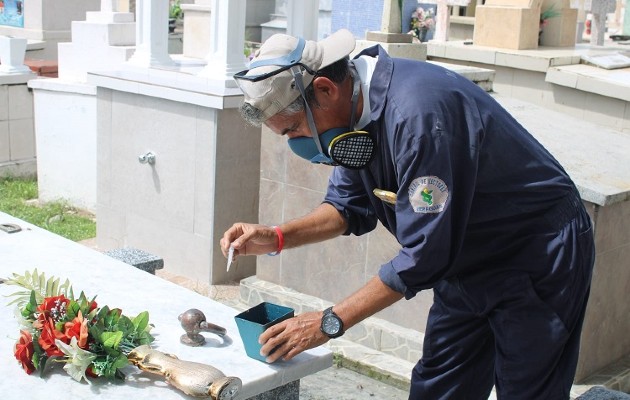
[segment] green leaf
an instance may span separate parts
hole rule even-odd
[[[47,288],[47,292],[54,293],[58,293],[59,291],[59,279],[54,279],[56,280],[53,280],[49,288]]]
[[[123,336],[123,334],[120,330],[115,332],[103,332],[101,335],[101,341],[105,347],[108,347],[113,349],[117,349]]]
[[[35,290],[37,302],[41,303],[44,297],[51,297],[58,296],[62,294],[68,298],[73,300],[72,288],[67,278],[63,284],[59,285],[59,279],[52,277],[47,280],[44,273],[39,273],[36,268],[31,272],[25,271],[24,275],[13,273],[11,277],[5,280],[5,284],[18,286],[27,290],[13,293],[7,296],[13,296],[17,297],[8,304],[17,304],[18,308],[22,308],[27,303],[30,296],[30,291]]]
[[[29,302],[24,305],[23,306],[21,313],[24,318],[29,319],[33,319],[34,315],[37,310],[37,306],[36,293],[33,289],[30,293]]]
[[[146,344],[147,345],[151,343],[155,340],[153,336],[148,332],[144,331],[142,332],[136,336],[135,342],[137,345],[136,347],[140,345]]]
[[[31,360],[35,368],[35,370],[38,370],[40,366],[40,363],[45,362],[45,355],[34,353]]]
[[[45,288],[45,293],[49,293],[53,291],[53,288],[55,279],[54,278],[50,278],[46,281]]]
[[[121,331],[122,331],[125,336],[136,333],[135,332],[135,327],[131,320],[127,317],[123,315],[121,315],[116,325],[117,329]]]
[[[105,319],[107,315],[108,315],[110,311],[108,306],[106,305],[100,309],[96,317],[99,324],[105,326]]]
[[[88,323],[88,328],[89,334],[94,338],[98,338],[100,341],[101,336],[104,331],[102,327],[103,326],[101,326],[97,324],[89,325]]]
[[[110,330],[114,329],[120,317],[120,311],[117,309],[111,309],[110,310],[108,306],[104,306],[101,310],[98,315],[99,321],[102,321],[106,329],[110,329]]]
[[[123,368],[129,364],[128,358],[125,355],[121,354],[121,355],[117,357],[114,361],[112,365],[112,367],[116,369]]]
[[[46,283],[45,274],[43,273],[39,275],[38,284],[39,289],[40,287],[40,294],[42,291],[43,288],[44,290],[44,295],[45,293],[45,287]]]
[[[46,357],[45,352],[40,359],[39,365],[42,367],[39,369],[40,373],[40,377],[44,377],[47,367],[48,366],[50,361],[54,361],[60,357],[55,356],[51,357]]]
[[[109,378],[113,378],[119,376],[123,376],[119,373],[118,369],[123,367],[129,364],[129,363],[125,355],[118,351],[110,349],[107,349],[107,356],[98,356],[93,362],[94,370],[98,375],[103,376]]]
[[[144,332],[148,325],[149,319],[149,314],[147,311],[143,311],[134,318],[132,322],[135,327],[135,331],[138,333]]]
[[[81,309],[79,303],[73,300],[71,300],[68,304],[66,310],[66,316],[68,320],[71,320],[78,316],[78,314]]]

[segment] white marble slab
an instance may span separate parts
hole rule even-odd
[[[237,108],[242,103],[242,92],[236,87],[227,87],[223,84],[219,84],[211,78],[199,75],[205,65],[192,62],[190,59],[178,58],[173,66],[163,66],[159,68],[142,68],[131,65],[124,64],[118,69],[114,71],[90,71],[87,76],[87,82],[92,85],[125,92],[142,94],[218,109]]]
[[[243,382],[243,389],[239,398],[245,399],[327,368],[332,365],[332,352],[321,347],[305,352],[288,362],[279,362],[269,365],[246,356],[234,319],[238,311],[100,253],[31,225],[0,212],[0,223],[16,223],[24,229],[19,233],[8,234],[0,231],[0,277],[8,277],[14,272],[22,274],[35,268],[49,276],[70,279],[76,295],[83,289],[88,297],[96,295],[98,305],[122,308],[124,314],[132,317],[146,309],[150,314],[150,322],[156,326],[152,331],[156,339],[154,345],[158,350],[177,355],[181,359],[210,364],[229,376],[238,376]],[[60,368],[53,370],[43,379],[36,375],[26,375],[13,356],[13,347],[19,335],[18,325],[14,318],[14,306],[7,307],[8,299],[4,297],[16,288],[0,283],[0,374],[3,399],[39,398],[70,398],[85,399],[100,396],[109,399],[149,398],[162,400],[191,398],[157,378],[129,366],[130,377],[123,384],[94,379],[91,385],[74,381]],[[203,311],[209,321],[226,328],[228,339],[224,342],[217,336],[205,333],[206,345],[196,348],[180,345],[179,338],[184,332],[176,317],[189,308],[197,308]]]
[[[630,165],[628,156],[630,147],[630,135],[607,127],[588,122],[520,100],[495,94],[496,100],[505,108],[547,148],[562,165],[575,183],[583,199],[592,203],[604,206],[626,201],[630,198]]]
[[[587,54],[594,56],[600,54],[606,54],[612,51],[625,51],[624,47],[615,44],[604,47],[595,47],[585,44],[577,44],[572,47],[541,47],[537,49],[525,50],[518,50],[498,48],[475,45],[465,41],[449,41],[445,42],[429,41],[427,47],[427,54],[429,58],[449,58],[455,60],[476,62],[533,71],[544,72],[549,68],[553,66],[572,65],[580,63],[581,56]]]
[[[593,93],[626,101],[630,101],[630,67],[619,69],[609,70],[586,64],[578,64],[550,68],[547,72],[545,80],[551,83]]]

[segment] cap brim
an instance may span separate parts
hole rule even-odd
[[[317,42],[319,46],[323,49],[323,55],[322,62],[319,68],[320,69],[329,65],[349,55],[354,49],[356,45],[356,41],[353,34],[348,30],[342,29]]]

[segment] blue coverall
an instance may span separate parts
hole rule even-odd
[[[573,182],[552,155],[487,93],[462,76],[429,63],[389,57],[379,45],[363,51],[360,55],[379,56],[370,84],[371,122],[364,128],[376,141],[376,156],[365,169],[355,170],[335,167],[324,201],[334,206],[348,221],[347,235],[368,233],[380,221],[397,239],[402,247],[397,256],[380,268],[379,275],[385,284],[411,298],[422,289],[434,289],[434,302],[428,318],[422,357],[412,372],[410,399],[487,399],[494,383],[499,399],[568,399],[577,363],[580,333],[589,292],[594,256],[592,225]],[[396,204],[389,204],[372,195],[375,188],[397,193]]]

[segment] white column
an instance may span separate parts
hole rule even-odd
[[[318,28],[319,0],[287,0],[287,34],[309,40],[317,40],[318,36]]]
[[[152,66],[167,65],[172,65],[173,62],[168,53],[168,24],[169,0],[136,0],[136,49],[134,55],[129,59],[128,64],[147,68]]]
[[[7,36],[0,36],[0,75],[33,73],[28,66],[24,65],[25,53],[27,45],[27,38],[15,38]]]
[[[224,87],[237,87],[232,77],[236,73],[246,68],[244,51],[246,0],[213,0],[211,7],[210,49],[207,58],[207,66],[197,75],[206,77],[211,81]]]
[[[437,8],[435,19],[436,24],[433,40],[438,41],[448,41],[449,33],[451,12],[454,6],[464,7],[469,5],[470,0],[435,0]],[[477,4],[481,4],[481,0],[477,0]]]
[[[450,6],[446,0],[437,0],[437,9],[435,19],[435,31],[433,36],[433,40],[443,42],[447,41],[448,39],[450,20]]]

